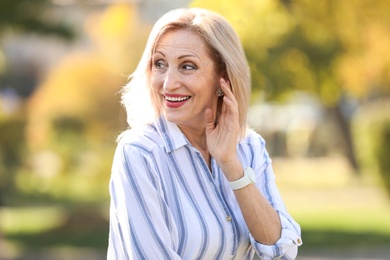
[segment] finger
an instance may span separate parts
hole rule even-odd
[[[234,95],[231,89],[230,88],[230,82],[222,78],[221,77],[220,84],[221,82],[221,87],[225,94],[225,96],[227,96],[235,105],[239,105],[238,104]]]
[[[224,96],[224,101],[225,109],[222,109],[225,111],[230,113],[235,114],[238,112],[238,108],[235,102],[228,97],[226,96]]]
[[[220,84],[223,89],[224,90],[225,90],[229,89],[231,93],[230,87],[230,83],[229,81],[224,79],[225,78],[220,78]]]

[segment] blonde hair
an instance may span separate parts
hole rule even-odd
[[[149,81],[152,67],[152,57],[157,43],[162,36],[168,31],[179,29],[188,29],[193,31],[200,35],[208,45],[210,53],[216,64],[216,69],[230,81],[232,91],[238,102],[241,137],[244,137],[247,127],[247,113],[249,104],[250,86],[250,75],[248,63],[241,43],[238,36],[230,24],[225,18],[218,14],[204,9],[194,8],[189,9],[177,9],[169,12],[160,18],[154,26],[150,34],[144,51],[140,61],[129,82],[122,90],[122,103],[126,108],[130,127],[134,127],[150,123],[161,115],[161,109],[159,105],[158,99],[151,90]]]

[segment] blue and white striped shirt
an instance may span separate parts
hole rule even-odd
[[[107,259],[148,259],[152,260],[169,259],[252,259],[256,251],[260,259],[295,259],[298,247],[301,243],[299,226],[288,214],[275,184],[271,161],[265,148],[265,142],[258,134],[252,131],[237,145],[238,154],[243,167],[253,167],[257,176],[257,186],[279,214],[282,225],[281,239],[274,245],[264,245],[256,242],[249,232],[234,194],[216,161],[211,158],[211,172],[201,154],[188,141],[176,125],[162,118],[140,130],[129,130],[123,134],[114,157],[110,186],[111,203],[110,210],[110,229]]]

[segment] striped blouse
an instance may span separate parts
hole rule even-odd
[[[265,142],[258,134],[252,131],[237,146],[237,151],[243,167],[253,167],[257,176],[257,186],[280,216],[282,227],[281,238],[273,245],[264,245],[256,242],[249,232],[234,194],[216,161],[212,158],[210,171],[200,152],[191,145],[176,125],[162,118],[140,130],[129,130],[123,134],[118,145],[114,158],[110,183],[110,193],[111,197],[109,242],[107,259],[154,259],[252,259],[256,253],[260,259],[295,259],[298,247],[301,243],[299,225],[288,215],[275,183],[270,159],[265,147]]]

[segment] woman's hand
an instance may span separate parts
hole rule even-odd
[[[207,109],[205,113],[206,123],[206,136],[208,148],[210,153],[218,163],[226,175],[227,175],[223,168],[237,168],[237,164],[241,164],[238,160],[236,149],[237,145],[238,137],[240,131],[238,103],[230,89],[229,82],[221,78],[220,83],[221,87],[224,92],[223,102],[220,114],[216,122],[211,109]]]
[[[239,124],[239,116],[238,103],[230,89],[228,82],[222,79],[220,81],[222,89],[225,94],[223,101],[221,112],[216,123],[211,109],[207,109],[205,113],[206,123],[206,138],[208,147],[210,154],[214,157],[228,181],[233,182],[243,177],[243,170],[242,165],[237,156],[237,144],[240,127]],[[282,229],[280,219],[277,212],[270,204],[255,185],[248,185],[245,187],[234,191],[237,200],[246,223],[250,232],[256,241],[268,245],[274,244],[281,236]]]

